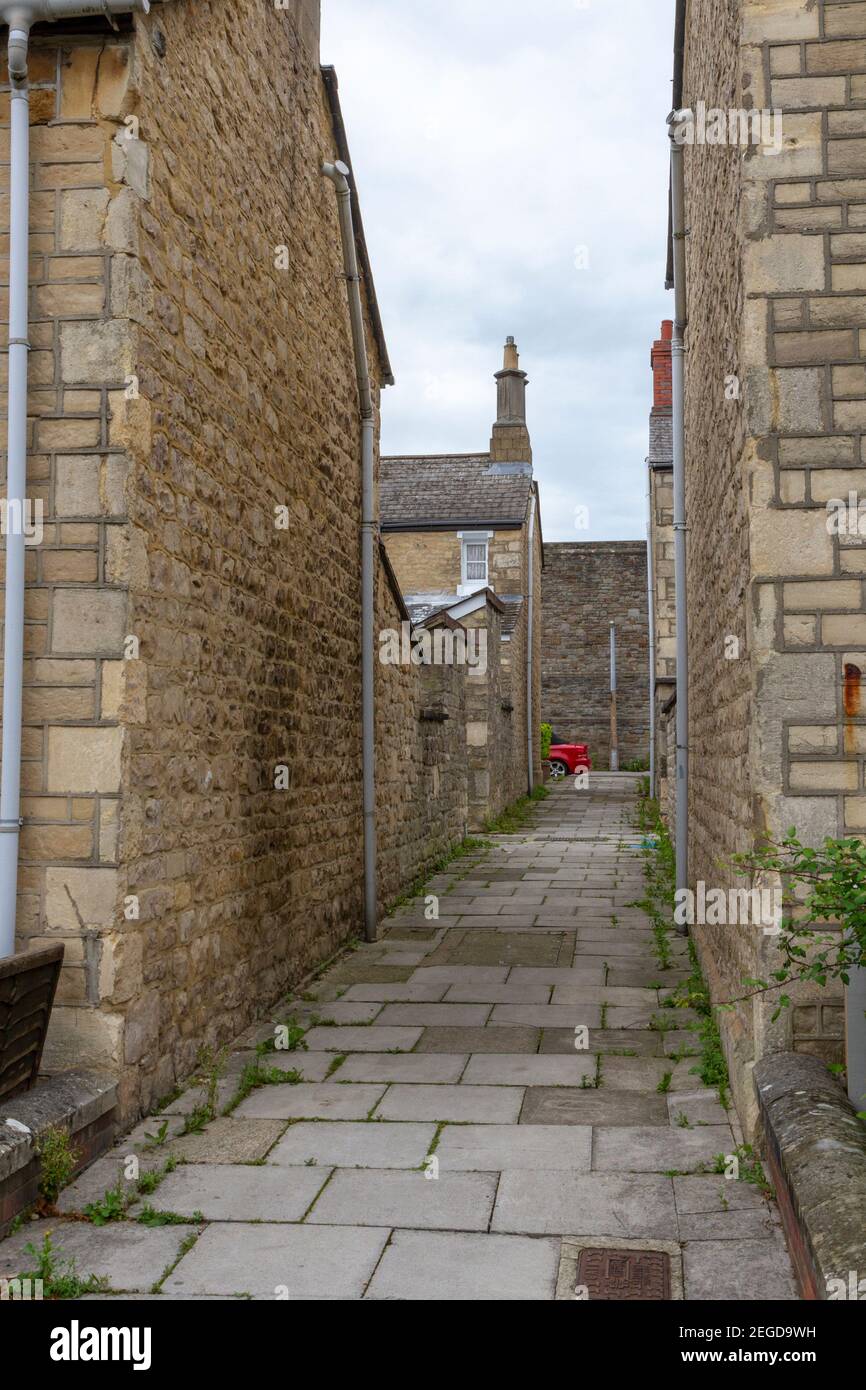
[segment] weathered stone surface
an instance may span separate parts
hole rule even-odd
[[[505,1236],[481,1236],[459,1233],[400,1231],[395,1234],[364,1296],[370,1300],[482,1301],[525,1301],[548,1300],[552,1297],[558,1263],[558,1242],[554,1240],[536,1240]]]
[[[424,1173],[412,1171],[337,1170],[307,1218],[307,1224],[357,1224],[365,1226],[403,1226],[408,1228],[487,1231],[496,1191],[496,1177],[492,1174],[466,1173],[444,1173],[436,1180],[428,1180]]]
[[[316,1166],[352,1168],[418,1169],[429,1152],[436,1130],[435,1124],[416,1124],[360,1123],[319,1121],[292,1125],[268,1158],[270,1163],[283,1166],[304,1165],[314,1159]]]
[[[32,1257],[26,1253],[25,1246],[32,1242],[40,1250],[45,1235],[50,1233],[58,1265],[62,1269],[73,1260],[78,1277],[85,1279],[91,1275],[106,1279],[113,1291],[148,1292],[176,1259],[184,1240],[198,1229],[194,1226],[174,1225],[151,1229],[134,1223],[113,1223],[100,1227],[75,1221],[43,1221],[30,1223],[0,1246],[0,1277],[13,1278],[23,1271],[32,1268]]]
[[[360,1298],[386,1244],[388,1231],[349,1227],[221,1224],[211,1225],[164,1283],[164,1293],[179,1299],[205,1293],[228,1298],[243,1292],[257,1298],[273,1300],[286,1290],[290,1299],[324,1301]]]
[[[664,1097],[645,1093],[635,1094],[623,1091],[606,1093],[604,1089],[554,1088],[534,1087],[527,1090],[521,1117],[521,1124],[634,1125],[666,1125],[668,1121],[667,1108]]]
[[[443,1129],[436,1151],[441,1170],[491,1171],[520,1170],[530,1171],[549,1170],[588,1171],[591,1165],[592,1130],[588,1127],[497,1125],[449,1124]]]
[[[185,1215],[200,1212],[207,1221],[250,1221],[299,1222],[331,1174],[331,1170],[323,1167],[278,1168],[274,1166],[248,1166],[222,1163],[194,1163],[183,1165],[168,1175],[148,1200],[155,1209]]]
[[[491,1230],[546,1234],[591,1234],[663,1237],[675,1228],[676,1215],[670,1179],[653,1176],[629,1176],[551,1172],[504,1172],[499,1185]]]

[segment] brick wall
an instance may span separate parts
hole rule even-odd
[[[588,742],[595,768],[610,766],[610,621],[616,621],[618,645],[618,718],[620,763],[649,758],[649,661],[646,545],[642,542],[602,542],[594,543],[549,543],[544,545],[544,579],[542,671],[542,718],[552,725],[556,734],[570,741]]]

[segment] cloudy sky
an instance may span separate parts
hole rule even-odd
[[[323,0],[322,61],[336,65],[375,278],[397,385],[383,393],[383,453],[418,453],[486,451],[495,410],[495,383],[506,335],[514,334],[529,378],[528,414],[546,540],[631,539],[645,536],[645,464],[651,385],[648,354],[662,318],[672,313],[672,296],[664,291],[667,171],[666,117],[670,104],[674,0]],[[589,530],[575,529],[577,507],[589,508]]]

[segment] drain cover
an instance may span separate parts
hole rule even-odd
[[[665,1252],[625,1249],[585,1248],[580,1252],[576,1285],[586,1287],[589,1301],[665,1301],[671,1298],[670,1256]]]

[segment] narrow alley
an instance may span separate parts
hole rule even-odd
[[[691,1010],[663,1008],[672,987],[689,975],[686,941],[673,937],[663,969],[645,913],[633,903],[642,896],[641,834],[636,828],[637,776],[599,774],[579,793],[570,778],[554,786],[523,831],[492,837],[492,847],[453,864],[393,916],[381,942],[346,953],[309,989],[240,1040],[215,1088],[220,1118],[182,1135],[207,1097],[194,1087],[140,1126],[61,1194],[58,1208],[70,1218],[128,1186],[131,1202],[121,1219],[98,1224],[59,1219],[29,1222],[2,1246],[0,1277],[17,1274],[48,1231],[59,1260],[74,1259],[78,1276],[108,1281],[91,1299],[123,1293],[171,1298],[544,1300],[593,1298],[790,1299],[797,1297],[775,1207],[754,1181],[726,1179],[724,1168],[742,1142],[735,1115],[694,1073],[699,1045]],[[260,1046],[277,1037],[277,1049],[264,1057],[269,1084],[245,1085]],[[149,1196],[128,1175],[153,1173]],[[278,1045],[282,1026],[291,1051]]]

